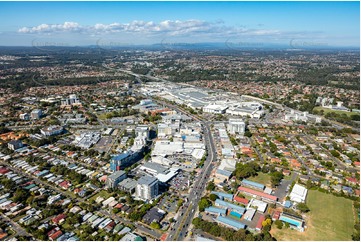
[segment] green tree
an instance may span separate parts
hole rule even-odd
[[[199,208],[199,211],[202,212],[206,209],[204,208],[206,208],[212,205],[212,203],[208,200],[206,198],[202,198],[199,202],[198,204]]]
[[[215,185],[213,181],[209,182],[206,188],[208,191],[213,191],[215,189]]]
[[[215,201],[217,198],[218,200],[218,196],[215,194],[211,194],[210,193],[209,198],[211,201]]]
[[[278,229],[282,229],[283,227],[283,222],[279,220],[277,220],[273,223],[277,226]]]
[[[160,229],[161,227],[161,225],[157,222],[153,222],[149,225],[154,229]]]
[[[301,212],[306,213],[310,211],[310,210],[306,204],[304,203],[301,203],[297,204],[297,210],[298,208]]]

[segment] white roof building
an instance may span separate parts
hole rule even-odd
[[[225,113],[228,107],[228,106],[213,104],[208,105],[203,107],[203,112],[210,113],[218,114],[222,114]]]
[[[290,200],[294,202],[300,203],[304,203],[305,202],[308,190],[304,187],[298,184],[295,184],[291,192],[290,196]]]
[[[255,208],[259,211],[263,213],[266,211],[268,205],[267,203],[257,199],[252,199],[250,203],[248,205],[248,209],[249,207],[253,207]]]

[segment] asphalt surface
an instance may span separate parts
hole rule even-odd
[[[67,193],[56,186],[52,185],[24,172],[21,169],[15,168],[8,163],[0,161],[0,164],[5,165],[11,170],[12,170],[35,181],[36,183],[44,185],[46,188],[55,190],[56,192],[61,193],[64,197],[71,198],[74,202],[74,199],[77,203],[81,202],[88,203],[88,200],[83,198],[78,197],[74,195],[69,197],[69,193]],[[160,238],[162,234],[156,231],[149,229],[144,226],[140,224],[137,224],[136,228],[144,233],[148,234],[156,239],[160,239]],[[128,224],[132,223],[130,220],[120,217],[109,212],[103,209],[98,211],[100,213],[105,216],[115,219],[124,223],[128,223]]]
[[[302,135],[308,142],[316,144],[319,148],[321,148],[324,152],[325,153],[337,164],[337,166],[342,168],[350,172],[357,172],[358,170],[357,168],[351,167],[346,166],[343,162],[333,156],[328,150],[323,147],[322,146],[318,141],[314,139],[309,135]]]
[[[0,214],[0,215],[3,219],[4,220],[10,223],[12,227],[12,228],[16,233],[17,236],[26,236],[33,237],[33,236],[25,231],[25,229],[24,229],[18,224],[5,215],[1,213]]]
[[[292,172],[291,179],[289,180],[282,179],[281,184],[277,186],[277,188],[274,193],[273,195],[279,198],[279,201],[282,201],[287,195],[289,191],[288,192],[287,187],[291,185],[293,181],[297,178],[298,174],[296,172]]]
[[[197,117],[173,105],[165,103],[166,102],[156,101],[165,106],[167,106],[177,111],[185,114],[202,123],[204,130],[204,139],[206,144],[207,150],[208,155],[201,172],[199,177],[195,181],[193,187],[190,192],[188,197],[188,201],[182,206],[178,212],[178,218],[174,225],[172,226],[169,234],[167,240],[177,241],[177,240],[181,241],[186,237],[188,230],[194,216],[197,211],[198,203],[201,198],[207,184],[210,174],[214,167],[213,163],[216,159],[217,154],[210,127],[208,122],[205,122]]]

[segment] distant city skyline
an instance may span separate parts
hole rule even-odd
[[[289,45],[293,47],[322,47],[326,46],[345,47],[359,47],[360,37],[360,20],[359,2],[353,2],[0,2],[0,46],[79,46],[94,45],[110,47],[136,45],[159,44],[175,45],[182,43],[222,43],[247,47],[256,47],[272,45]]]

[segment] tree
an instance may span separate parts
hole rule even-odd
[[[337,158],[340,157],[339,151],[338,153],[337,150],[331,150],[330,152],[333,156]]]
[[[283,227],[283,222],[279,220],[277,220],[274,222],[278,229],[282,229]]]
[[[215,189],[215,185],[213,181],[209,182],[206,189],[209,191],[213,191]]]
[[[249,137],[249,138],[252,137],[252,133],[250,131],[246,130],[244,134],[244,136]]]
[[[15,186],[16,188],[16,183],[13,181],[9,179],[5,178],[1,180],[1,184],[6,188],[4,189],[10,190],[14,190]]]
[[[130,213],[128,217],[130,220],[134,222],[135,221],[140,221],[142,217],[143,216],[139,213],[135,211],[135,212]]]
[[[274,171],[276,172],[271,173],[271,183],[273,187],[278,186],[283,178],[284,176],[282,175],[284,174],[278,171]]]
[[[306,204],[304,203],[300,203],[297,205],[297,209],[299,209],[302,213],[306,213],[310,211],[310,210]]]
[[[250,177],[251,176],[256,176],[258,171],[260,171],[260,167],[257,163],[253,162],[248,163],[244,164],[240,163],[236,164],[236,170],[234,171],[234,175],[241,179]]]
[[[211,194],[210,193],[209,198],[211,201],[215,201],[217,198],[218,200],[218,196],[215,194]]]
[[[212,205],[212,203],[208,200],[206,198],[202,198],[199,202],[198,204],[199,208],[199,211],[202,212],[206,209],[204,208],[206,208]]]
[[[268,218],[269,219],[265,219],[262,223],[262,226],[265,227],[266,226],[270,226],[272,224],[272,220]]]
[[[149,225],[154,229],[160,229],[161,227],[159,223],[157,222],[153,222]]]
[[[18,188],[15,193],[13,199],[14,202],[17,202],[26,200],[28,196],[28,193],[24,190],[20,188]]]

